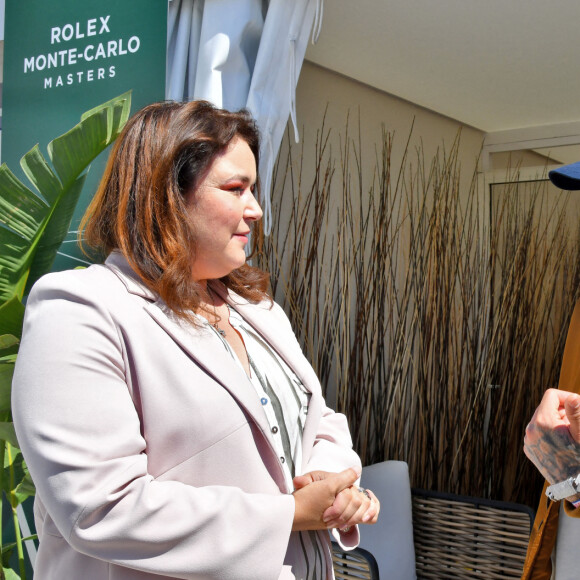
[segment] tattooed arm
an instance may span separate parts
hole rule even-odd
[[[548,389],[544,395],[530,422],[527,427],[524,442],[524,451],[527,456],[550,483],[559,482],[580,473],[580,395],[556,389]],[[575,496],[567,499],[574,500],[580,499],[580,493]]]

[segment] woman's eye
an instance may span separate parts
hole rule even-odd
[[[245,192],[246,188],[245,186],[240,184],[241,185],[231,185],[226,187],[225,189],[229,192],[237,195],[240,196]]]
[[[244,194],[248,189],[253,195],[256,188],[255,184],[250,185],[245,183],[235,183],[225,184],[222,189],[236,195],[240,196]]]
[[[243,190],[243,188],[238,186],[222,186],[220,189],[225,192],[237,195],[240,195]]]

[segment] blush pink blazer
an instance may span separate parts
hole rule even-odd
[[[114,252],[104,265],[47,275],[36,284],[27,303],[24,332],[13,381],[13,413],[18,439],[37,488],[35,515],[40,542],[34,580],[153,580],[174,579],[273,580],[294,577],[284,562],[293,518],[294,500],[287,489],[261,405],[214,334],[178,320],[135,276],[123,256]],[[345,417],[326,408],[315,373],[303,355],[282,308],[268,304],[252,305],[232,294],[228,300],[282,356],[312,394],[303,437],[303,472],[320,469],[336,472],[361,463],[353,451]],[[358,532],[349,536],[350,546],[358,543]]]

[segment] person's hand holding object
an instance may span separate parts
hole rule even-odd
[[[578,475],[580,471],[580,395],[556,389],[548,389],[545,393],[531,420],[526,429],[524,441],[524,452],[542,474],[546,480],[553,484]],[[567,499],[573,500],[580,499],[580,494]]]

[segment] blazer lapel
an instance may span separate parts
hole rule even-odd
[[[120,252],[115,251],[110,254],[105,263],[118,277],[124,284],[128,292],[146,299],[144,309],[189,357],[201,368],[225,388],[255,422],[273,450],[270,431],[265,414],[249,381],[227,351],[217,336],[207,328],[196,328],[192,324],[177,317],[138,277]]]
[[[291,492],[287,487],[284,472],[277,459],[278,455],[275,450],[270,427],[266,416],[255,390],[241,368],[234,361],[219,338],[208,328],[198,329],[176,317],[161,300],[154,303],[145,305],[145,309],[149,314],[195,362],[202,369],[228,391],[257,427],[270,451],[271,457],[276,457],[275,461],[264,462],[277,472],[271,474],[281,491],[285,493]]]
[[[196,363],[196,364],[228,390],[231,394],[257,422],[261,428],[267,432],[266,418],[254,390],[241,369],[235,362],[219,338],[208,327],[196,328],[186,322],[179,319],[169,310],[163,302],[159,301],[146,305],[145,309],[149,314]]]
[[[198,329],[180,319],[153,293],[142,282],[131,268],[123,255],[115,251],[107,259],[106,264],[121,280],[129,292],[149,300],[144,309],[201,368],[223,386],[255,422],[271,451],[277,457],[273,444],[271,432],[266,416],[255,392],[241,370],[226,351],[219,338],[208,329]],[[237,295],[232,293],[222,297],[246,319],[280,355],[312,394],[309,411],[303,435],[303,448],[305,452],[313,446],[319,418],[322,413],[323,400],[318,379],[314,371],[304,356],[293,335],[289,336],[287,330],[278,326],[270,309],[264,305],[254,305]],[[282,469],[276,460],[278,468],[278,482],[282,490],[285,486]]]

